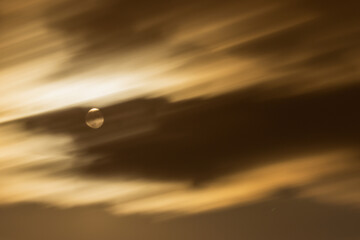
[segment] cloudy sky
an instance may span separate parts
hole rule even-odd
[[[347,240],[360,239],[360,115],[358,105],[360,101],[360,18],[357,1],[287,0],[205,0],[201,1],[179,0],[83,0],[79,1],[63,0],[0,0],[0,240],[46,239],[157,239],[206,239]],[[85,122],[87,112],[94,107],[99,108],[104,117],[104,125],[98,129],[89,128]]]

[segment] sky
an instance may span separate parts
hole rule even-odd
[[[360,99],[360,44],[360,18],[357,1],[287,0],[205,0],[201,1],[177,0],[85,0],[81,1],[59,0],[0,0],[0,240],[40,239],[42,235],[50,239],[211,239],[264,239],[355,240],[360,238],[358,223],[360,219],[360,114],[358,110]],[[96,130],[86,125],[86,115],[91,108],[99,108],[103,117],[103,125]]]

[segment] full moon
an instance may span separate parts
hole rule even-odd
[[[99,109],[97,108],[91,108],[86,115],[86,124],[91,128],[96,129],[100,128],[103,124],[104,123],[104,119],[103,115]]]

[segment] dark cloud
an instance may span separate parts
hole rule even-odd
[[[194,99],[187,101],[171,103],[162,98],[152,99],[137,99],[102,108],[106,121],[100,130],[92,130],[85,125],[84,120],[86,109],[78,108],[54,112],[22,120],[26,129],[45,131],[52,134],[66,134],[72,137],[77,148],[76,153],[82,159],[96,159],[84,165],[79,161],[73,170],[96,176],[115,176],[172,180],[190,180],[197,183],[212,179],[239,170],[280,159],[283,157],[290,158],[305,154],[345,148],[356,150],[359,146],[360,123],[360,115],[355,103],[360,102],[360,85],[353,86],[327,90],[292,96],[286,96],[282,93],[291,91],[291,89],[272,89],[262,86],[207,99]]]
[[[276,55],[276,57],[289,57],[289,55],[298,55],[299,51],[304,51],[305,43],[308,39],[311,34],[312,28],[309,29],[310,23],[299,24],[299,25],[288,28],[284,30],[277,31],[244,43],[234,47],[229,51],[242,56],[250,56],[265,57],[269,55]]]
[[[89,0],[80,2],[68,1],[64,1],[51,7],[45,15],[48,21],[49,27],[63,33],[66,38],[70,40],[70,47],[79,47],[71,64],[78,63],[89,58],[103,59],[110,58],[116,55],[162,43],[170,37],[184,21],[186,22],[195,17],[214,11],[214,7],[219,7],[218,1],[214,0],[207,0],[203,2],[196,2],[188,0],[184,1],[176,0],[169,1],[161,0],[150,1],[141,0],[136,2],[127,0],[120,1],[116,0],[95,1]],[[237,6],[236,1],[226,1]],[[222,1],[222,5],[226,6],[228,3]]]
[[[201,51],[208,55],[213,55],[211,48],[221,45],[228,41],[241,40],[238,44],[222,51],[224,55],[234,55],[242,57],[253,57],[266,60],[268,64],[275,63],[287,63],[294,58],[304,57],[303,54],[308,54],[310,59],[315,55],[350,49],[354,51],[359,51],[360,30],[359,26],[360,18],[355,9],[359,6],[358,1],[347,1],[341,4],[335,1],[323,1],[319,0],[311,1],[304,0],[294,1],[242,1],[242,2],[230,0],[225,1],[209,0],[199,2],[174,0],[170,1],[158,0],[149,2],[144,0],[138,1],[119,1],[115,0],[95,1],[88,1],[79,2],[64,1],[60,4],[56,4],[46,15],[50,27],[64,34],[70,41],[70,45],[78,50],[74,54],[74,58],[66,68],[70,71],[81,71],[86,70],[88,64],[98,63],[98,59],[105,59],[131,51],[166,43],[175,33],[182,34],[183,26],[188,26],[200,19],[207,20],[202,22],[204,28],[218,22],[225,18],[234,18],[242,15],[264,10],[264,12],[255,14],[244,19],[227,24],[216,30],[216,37],[209,36],[210,41],[200,41],[195,37],[171,46],[168,50],[170,56],[187,53],[196,53]],[[307,73],[315,68],[299,69]],[[355,56],[346,56],[352,61]],[[265,11],[269,6],[274,8]],[[327,66],[333,67],[337,63]],[[85,61],[85,65],[80,64]]]
[[[119,51],[131,47],[153,42],[163,38],[163,35],[166,30],[166,26],[160,26],[156,25],[140,30],[136,29],[136,25],[142,21],[153,20],[148,17],[153,17],[165,11],[161,8],[151,7],[151,3],[143,1],[139,4],[135,4],[131,1],[89,1],[81,2],[65,1],[55,7],[49,16],[54,17],[54,21],[51,21],[51,26],[59,29],[75,38],[78,37],[82,40],[88,40],[85,42],[87,50],[91,51],[109,53],[115,49]],[[61,17],[65,13],[70,13],[68,17]],[[155,3],[154,6],[160,6]],[[61,12],[57,11],[61,8]],[[57,19],[53,14],[58,17]]]

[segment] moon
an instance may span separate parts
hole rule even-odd
[[[91,108],[86,115],[85,121],[86,121],[87,126],[89,126],[91,128],[96,129],[100,128],[103,124],[104,122],[104,118],[102,112],[97,108]]]

